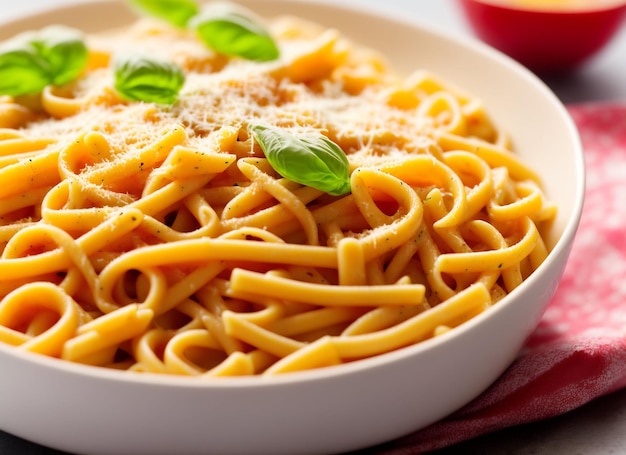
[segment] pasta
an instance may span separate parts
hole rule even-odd
[[[292,17],[274,18],[268,25],[282,52],[276,61],[259,62],[224,56],[201,45],[194,34],[145,17],[126,29],[88,36],[89,64],[78,80],[61,86],[47,86],[40,95],[0,97],[0,342],[21,350],[84,364],[133,372],[208,377],[251,375],[266,376],[337,365],[391,352],[443,334],[486,310],[520,285],[546,259],[549,249],[544,237],[557,210],[542,193],[540,177],[517,158],[507,137],[490,118],[482,102],[422,69],[407,77],[396,74],[382,56],[349,40],[339,32]],[[291,133],[319,132],[342,148],[350,164],[350,193],[338,197],[282,177],[270,165],[246,125],[259,120]],[[129,49],[164,56],[181,67],[187,79],[176,103],[170,106],[124,100],[114,89],[110,69],[116,52]]]

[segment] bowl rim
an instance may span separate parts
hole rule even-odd
[[[14,347],[0,343],[0,364],[5,356],[43,368],[55,370],[60,373],[113,382],[139,384],[172,388],[209,388],[272,387],[328,379],[333,377],[354,375],[366,370],[382,368],[391,363],[418,355],[439,345],[448,343],[511,305],[516,295],[522,292],[540,278],[542,271],[548,268],[561,254],[567,254],[578,228],[584,203],[585,175],[584,156],[582,142],[576,126],[565,106],[545,83],[529,70],[503,53],[471,37],[457,35],[436,25],[425,22],[414,16],[407,15],[398,10],[387,8],[380,4],[351,2],[342,0],[288,0],[311,6],[323,5],[328,8],[375,17],[418,28],[438,38],[498,60],[499,64],[508,66],[535,86],[559,113],[562,120],[575,147],[576,190],[575,201],[571,214],[564,223],[563,231],[556,241],[545,261],[517,288],[492,307],[446,333],[397,350],[361,360],[329,367],[284,373],[267,377],[263,376],[235,376],[203,378],[195,376],[169,375],[145,372],[136,374],[97,366],[86,365],[19,350]],[[40,8],[35,13],[23,13],[7,18],[0,18],[0,41],[4,33],[4,26],[18,27],[23,23],[44,20],[49,13],[59,15],[66,11],[123,4],[125,0],[64,0],[64,3]],[[260,4],[270,2],[283,3],[287,0],[259,0]],[[256,0],[241,0],[242,3],[253,4]]]
[[[495,9],[532,15],[538,15],[554,17],[562,16],[563,17],[577,17],[585,15],[606,14],[617,14],[626,10],[626,0],[616,0],[602,4],[594,4],[590,1],[588,5],[574,8],[558,7],[543,7],[539,8],[530,6],[525,6],[510,4],[504,1],[498,0],[457,0],[461,3],[470,4],[478,4]]]

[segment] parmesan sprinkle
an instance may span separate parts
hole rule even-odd
[[[106,66],[77,81],[69,93],[60,95],[84,100],[83,110],[79,115],[60,119],[44,119],[24,126],[29,133],[70,141],[83,131],[99,130],[107,134],[111,142],[122,147],[139,146],[151,140],[154,131],[176,122],[184,127],[192,143],[200,147],[213,145],[208,135],[225,126],[243,130],[251,120],[260,121],[296,131],[317,130],[342,143],[353,167],[378,163],[383,157],[386,161],[405,154],[406,150],[425,151],[435,146],[436,122],[430,116],[407,115],[406,109],[390,104],[389,72],[382,57],[373,53],[352,66],[347,51],[353,45],[335,31],[321,31],[311,24],[303,23],[304,31],[296,35],[284,25],[291,20],[282,18],[273,23],[273,30],[279,39],[282,56],[275,62],[261,63],[237,59],[227,60],[204,47],[189,32],[171,29],[147,19],[139,21],[131,30],[135,44],[134,52],[154,53],[180,64],[186,74],[186,82],[176,104],[171,108],[139,103],[128,105],[117,98],[114,92],[111,70]],[[114,32],[89,38],[93,54],[110,56],[121,50],[128,51],[128,34],[122,39]],[[354,70],[349,75],[345,70],[346,66]]]

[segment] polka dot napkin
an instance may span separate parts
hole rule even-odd
[[[536,330],[531,336],[517,359],[492,386],[472,402],[449,417],[429,427],[384,446],[375,453],[391,455],[415,454],[441,448],[500,429],[558,415],[578,407],[593,399],[626,386],[626,105],[612,104],[582,104],[569,106],[570,113],[579,128],[583,143],[587,168],[586,202],[580,226],[562,282]]]

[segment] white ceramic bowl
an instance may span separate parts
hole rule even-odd
[[[442,336],[390,354],[341,366],[268,378],[232,378],[201,383],[184,378],[137,375],[72,364],[41,356],[18,353],[7,346],[0,346],[0,429],[29,440],[64,451],[94,454],[139,454],[252,453],[285,454],[342,452],[370,446],[410,433],[450,414],[485,390],[509,365],[536,324],[559,283],[582,210],[584,179],[583,156],[576,129],[561,102],[532,74],[513,61],[479,43],[453,37],[400,17],[390,17],[380,10],[351,7],[338,1],[246,0],[242,2],[265,16],[293,13],[340,29],[356,40],[383,51],[401,72],[426,68],[483,99],[493,117],[510,133],[524,159],[543,176],[549,197],[559,205],[559,216],[554,228],[554,247],[548,259],[525,283],[490,310]],[[33,29],[52,23],[64,23],[91,32],[124,24],[135,18],[120,1],[105,1],[60,8],[5,24],[0,30],[0,40],[24,29]]]

